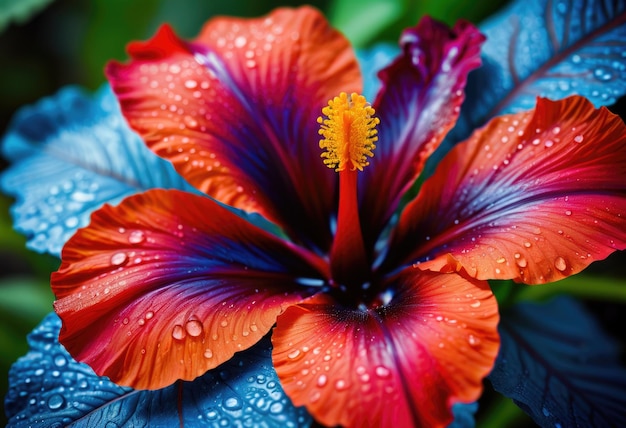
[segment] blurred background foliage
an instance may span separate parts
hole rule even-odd
[[[79,85],[95,91],[104,81],[103,66],[111,59],[125,60],[125,46],[129,41],[147,39],[163,22],[169,22],[181,36],[192,38],[208,18],[218,15],[259,16],[278,6],[297,6],[303,2],[268,0],[231,0],[222,2],[203,0],[0,0],[0,133],[4,134],[12,115],[22,105],[30,104],[68,84]],[[50,256],[37,254],[25,249],[25,238],[13,231],[10,213],[11,199],[0,194],[0,396],[3,402],[7,387],[7,373],[11,364],[27,351],[26,335],[52,308],[53,296],[49,289],[49,275],[58,265],[58,260]],[[462,0],[315,0],[308,2],[324,11],[334,25],[345,33],[357,47],[366,47],[378,41],[395,42],[403,29],[416,23],[420,16],[427,14],[451,24],[462,18],[478,23],[501,6],[505,0],[477,0],[470,2]],[[528,421],[511,402],[502,401],[496,406],[498,411],[489,413],[490,426],[502,426],[503,421],[519,418],[518,425]],[[0,425],[6,424],[3,407],[0,403]],[[0,158],[0,171],[8,165]]]

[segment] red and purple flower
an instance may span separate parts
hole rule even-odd
[[[249,348],[271,331],[274,366],[284,389],[296,405],[304,405],[321,424],[349,426],[443,426],[451,421],[453,403],[476,401],[499,350],[497,306],[487,279],[509,279],[528,284],[546,283],[569,276],[626,245],[623,232],[626,209],[626,128],[619,118],[578,96],[558,101],[538,99],[535,110],[498,117],[451,150],[411,200],[405,203],[427,161],[457,120],[468,73],[479,65],[482,36],[470,23],[461,22],[451,29],[429,18],[402,34],[402,54],[379,75],[383,85],[371,107],[361,96],[361,75],[351,45],[313,8],[280,9],[261,19],[214,18],[193,42],[182,41],[166,26],[149,42],[129,45],[130,63],[111,63],[106,71],[127,120],[155,153],[171,161],[181,175],[205,195],[158,189],[129,197],[116,207],[104,206],[64,247],[61,267],[52,277],[56,311],[64,322],[59,339],[74,357],[117,383],[140,389],[160,389],[180,379],[191,380],[229,360],[234,353]]]

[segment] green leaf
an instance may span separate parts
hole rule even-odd
[[[0,281],[0,319],[11,320],[22,320],[31,323],[31,327],[40,321],[45,315],[51,311],[54,298],[48,283],[40,280],[24,278],[10,278]]]
[[[626,279],[620,278],[611,278],[580,274],[563,279],[560,281],[544,285],[526,286],[514,295],[516,301],[545,301],[557,295],[566,294],[586,299],[603,300],[626,303]]]
[[[25,22],[53,1],[54,0],[0,0],[0,32],[7,28],[11,22],[21,23]]]
[[[328,17],[333,25],[344,33],[356,47],[362,47],[374,40],[379,33],[396,23],[402,16],[405,11],[404,2],[400,0],[337,0],[332,2],[329,8]]]
[[[431,16],[450,25],[454,25],[455,22],[460,19],[465,19],[475,23],[479,22],[495,11],[507,1],[503,0],[477,0],[473,1],[445,0],[439,0],[435,1],[421,1],[413,2],[410,17],[416,20],[425,15]]]

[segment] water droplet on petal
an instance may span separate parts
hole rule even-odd
[[[203,331],[203,325],[199,320],[195,319],[192,319],[186,322],[185,328],[187,333],[188,334],[193,337],[197,337],[201,335]]]
[[[139,230],[135,230],[130,233],[128,239],[129,243],[133,244],[137,244],[142,243],[145,239],[145,233]]]
[[[321,395],[320,391],[317,391],[315,390],[310,393],[309,399],[311,403],[315,403],[316,402],[320,399]]]
[[[480,344],[480,339],[475,336],[470,334],[468,337],[468,342],[470,346],[476,346]]]
[[[572,211],[570,210],[566,210],[565,213],[567,216],[571,216],[572,215]]]
[[[322,387],[326,385],[328,380],[326,375],[324,374],[323,374],[319,376],[317,380],[317,385],[318,387]]]
[[[377,366],[375,369],[375,373],[378,377],[382,378],[386,378],[390,376],[390,372],[391,373],[389,369],[383,366]]]
[[[117,266],[121,266],[128,262],[128,258],[126,254],[121,252],[117,253],[116,253],[111,257],[110,261],[112,265]]]
[[[335,389],[338,391],[342,391],[346,390],[348,386],[346,381],[341,379],[340,379],[335,382]]]
[[[184,329],[182,325],[176,324],[178,325],[175,325],[172,331],[172,337],[177,340],[181,340],[185,338],[186,334]]]
[[[577,143],[582,143],[584,139],[584,137],[583,136],[579,134],[574,137],[574,141]]]
[[[220,324],[222,328],[223,327],[227,327],[228,326],[228,322],[225,318],[224,320],[222,320]]]
[[[297,350],[295,350],[288,354],[288,358],[291,359],[297,359],[300,355],[301,357],[301,351],[296,349]]]
[[[152,311],[148,311],[145,316],[145,319],[149,320],[149,319],[153,318],[154,314],[154,312]]]
[[[205,358],[209,359],[213,357],[213,353],[212,350],[207,348],[206,350],[205,348],[204,354],[203,354]]]
[[[559,257],[556,258],[554,264],[556,269],[560,271],[564,271],[567,267],[567,264],[564,258],[559,256]]]
[[[197,87],[198,85],[197,81],[190,79],[185,81],[184,86],[189,89],[193,89]]]
[[[475,308],[477,308],[481,306],[481,302],[479,300],[475,300],[477,301],[470,303],[470,307]]]

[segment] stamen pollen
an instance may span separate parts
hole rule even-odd
[[[319,147],[326,150],[321,154],[324,164],[338,172],[348,167],[352,170],[362,171],[365,166],[369,165],[368,157],[373,157],[373,151],[376,147],[375,143],[378,139],[376,126],[380,123],[379,119],[373,116],[375,111],[362,95],[354,93],[350,95],[343,92],[338,96],[334,97],[322,111],[322,115],[316,120],[320,125],[319,134],[324,138],[319,141]]]

